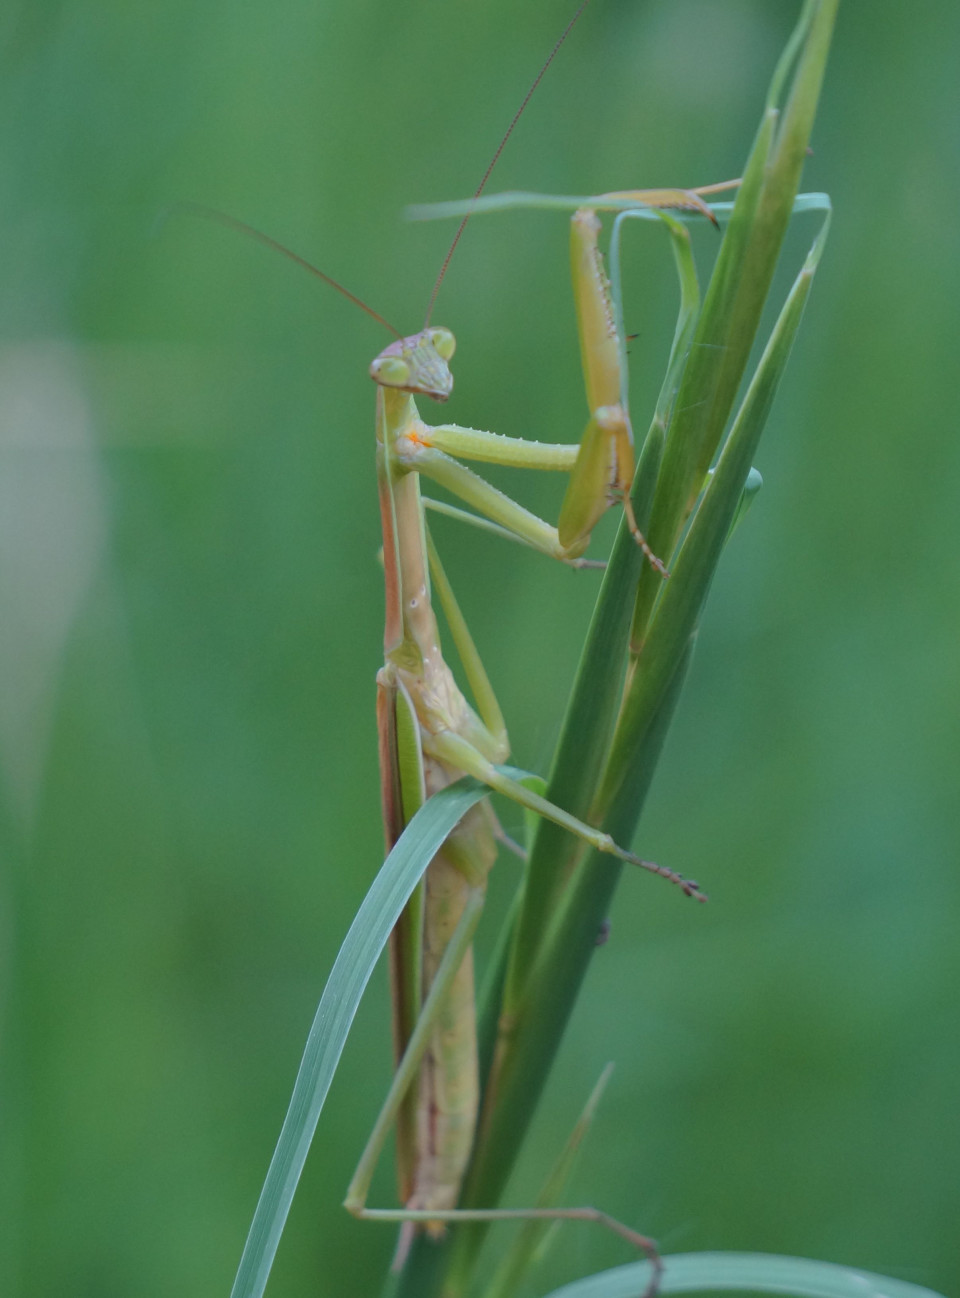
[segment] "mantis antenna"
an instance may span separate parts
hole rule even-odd
[[[559,37],[529,88],[500,141],[473,196],[473,201],[480,197],[492,172],[521,117],[544,76],[563,44],[589,4],[590,0],[583,1]],[[454,253],[472,213],[468,211],[459,224],[442,264],[430,297],[425,317],[424,328],[429,325],[438,293]]]
[[[191,202],[180,202],[167,209],[165,216],[179,212],[187,213],[213,221],[247,236],[281,254],[331,287],[378,322],[397,338],[404,336],[393,325],[361,299],[333,278],[284,245],[258,229],[218,209]]]
[[[207,219],[239,232],[284,256],[331,287],[378,322],[397,338],[403,338],[402,333],[365,302],[333,278],[292,250],[258,229],[221,210],[192,202],[181,202],[171,206],[164,214],[163,219],[177,212],[187,213]],[[512,133],[551,64],[591,0],[583,0],[557,40],[526,93],[497,147],[473,196],[479,198]],[[472,213],[468,212],[460,223],[444,259],[431,293],[423,327],[428,327],[439,291],[454,253]]]

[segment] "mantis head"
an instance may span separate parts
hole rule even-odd
[[[452,392],[453,378],[448,364],[455,351],[456,341],[451,331],[441,327],[429,327],[414,335],[399,338],[384,349],[370,365],[370,376],[379,385],[428,396],[439,401],[446,401]]]

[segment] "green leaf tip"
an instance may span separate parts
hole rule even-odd
[[[294,1194],[307,1157],[316,1127],[362,995],[399,915],[434,855],[460,820],[489,790],[471,778],[463,778],[434,795],[417,811],[385,860],[356,914],[325,985],[307,1041],[284,1122],[256,1208],[231,1293],[231,1298],[260,1298],[265,1289]]]

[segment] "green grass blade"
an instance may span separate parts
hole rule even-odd
[[[799,19],[789,40],[783,50],[774,71],[768,90],[766,106],[769,110],[779,108],[790,74],[795,66],[804,42],[808,35],[811,21],[816,10],[816,0],[805,0]]]
[[[383,864],[357,912],[327,980],[308,1038],[287,1112],[253,1218],[230,1298],[258,1298],[263,1294],[291,1204],[323,1106],[363,992],[400,913],[431,860],[460,819],[489,791],[473,779],[462,779],[431,797],[414,816]]]
[[[711,1293],[724,1291],[793,1295],[797,1298],[941,1298],[935,1291],[900,1280],[835,1264],[786,1256],[743,1253],[705,1252],[664,1257],[664,1272],[658,1288],[659,1294]],[[640,1298],[649,1284],[651,1275],[649,1263],[643,1262],[617,1268],[588,1277],[553,1291],[547,1298]]]
[[[677,401],[677,411],[665,449],[662,473],[647,538],[654,552],[670,565],[675,547],[723,436],[749,357],[799,185],[837,7],[837,0],[806,4],[796,28],[805,38],[798,53],[794,51],[796,32],[786,53],[786,67],[796,58],[796,71],[784,114],[769,103],[781,93],[785,63],[779,65],[706,296]],[[633,631],[634,643],[641,640],[660,586],[652,571],[642,574]]]
[[[680,654],[696,627],[723,549],[740,507],[755,452],[765,426],[797,332],[828,232],[829,212],[780,313],[733,426],[657,606],[621,716],[599,800],[602,808],[613,804],[623,783],[633,778],[634,752],[643,742],[645,730],[671,680]]]

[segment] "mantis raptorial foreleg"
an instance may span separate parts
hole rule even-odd
[[[438,483],[502,529],[545,554],[567,562],[576,562],[585,551],[596,523],[608,507],[617,500],[623,505],[630,530],[653,566],[665,574],[663,563],[650,551],[634,517],[628,496],[634,470],[634,441],[629,419],[623,400],[622,353],[609,288],[597,242],[600,223],[593,211],[586,209],[575,212],[571,225],[571,258],[583,370],[590,414],[585,433],[578,444],[541,443],[451,424],[431,426],[417,418],[397,441],[395,449],[398,465]],[[567,472],[570,478],[556,527],[537,517],[459,462],[459,458],[514,467]],[[394,360],[399,346],[393,343],[370,369],[376,380],[393,385],[393,376],[404,380],[407,371]],[[637,191],[637,201],[663,207],[696,205],[685,191]]]
[[[678,266],[684,298],[688,297],[685,280],[696,275],[691,258],[677,248],[676,235],[683,230],[669,214],[672,208],[718,222],[703,196],[738,187],[739,179],[689,190],[673,189],[615,191],[584,199],[518,194],[414,210],[419,216],[461,215],[498,206],[575,208],[571,221],[571,264],[581,357],[590,417],[579,444],[542,443],[451,424],[429,426],[421,421],[398,450],[407,465],[453,493],[479,513],[472,520],[521,541],[546,554],[578,567],[590,562],[581,559],[596,524],[609,505],[621,503],[627,525],[652,567],[665,577],[669,575],[663,561],[652,553],[634,516],[630,493],[635,467],[634,441],[626,400],[625,352],[598,241],[600,226],[597,210],[615,210],[623,216],[662,216],[674,235],[674,252],[690,264]],[[533,515],[453,458],[569,473],[569,480],[556,528]],[[431,501],[430,507],[462,517],[455,508]]]

